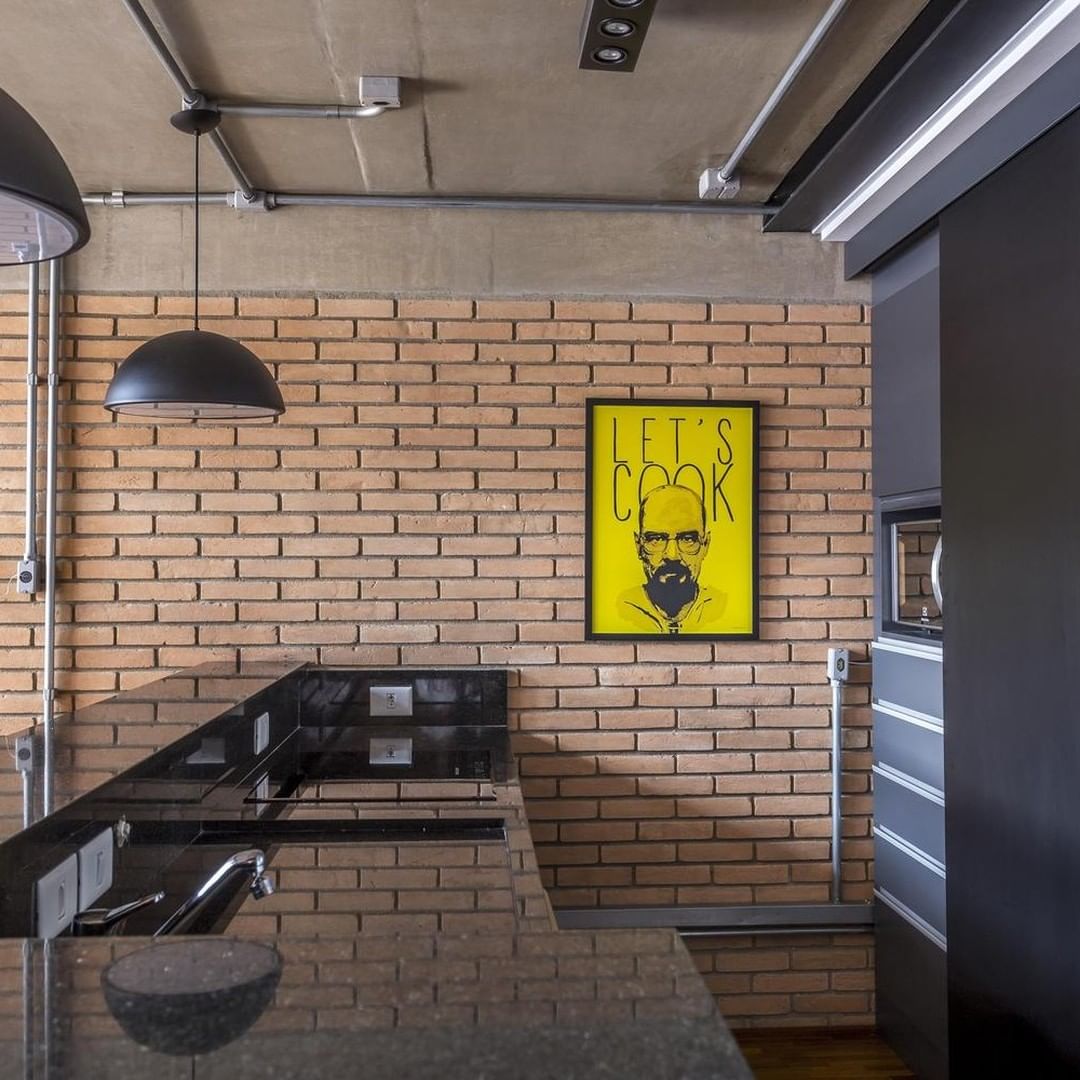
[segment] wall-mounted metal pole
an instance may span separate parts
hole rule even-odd
[[[839,903],[841,899],[842,873],[842,818],[841,814],[842,784],[842,683],[839,679],[831,679],[832,703],[831,732],[832,736],[831,757],[831,832],[832,836],[831,853],[832,861],[831,898],[834,903]]]
[[[28,264],[27,362],[26,431],[26,469],[25,488],[26,496],[25,521],[24,562],[34,562],[37,558],[36,521],[37,493],[36,486],[37,464],[37,412],[39,313],[39,262]]]
[[[725,181],[731,180],[743,156],[762,129],[831,28],[847,6],[850,0],[833,0],[809,36],[738,143],[736,147],[719,171],[720,178]]]
[[[124,5],[186,101],[191,102],[201,97],[187,76],[179,62],[169,49],[153,21],[138,0],[123,0]],[[215,130],[208,136],[238,188],[247,200],[255,198],[254,189],[221,133]]]
[[[46,496],[44,537],[45,575],[43,665],[43,721],[42,734],[43,752],[42,813],[47,816],[54,808],[55,762],[54,733],[55,711],[55,671],[57,480],[59,384],[59,332],[61,283],[61,259],[52,259],[49,264],[48,335],[48,374],[46,430]]]

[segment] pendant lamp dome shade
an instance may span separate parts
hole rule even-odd
[[[57,148],[29,113],[6,93],[0,91],[0,197],[0,266],[29,263],[56,258],[82,247],[90,237],[90,227],[76,183]]]
[[[107,391],[104,406],[113,412],[143,416],[200,419],[228,419],[267,418],[281,414],[286,410],[281,393],[272,375],[254,353],[232,338],[202,330],[182,330],[168,333],[152,339],[137,348],[120,366]]]
[[[221,121],[217,110],[186,109],[170,118],[174,128],[194,137],[194,329],[167,333],[147,341],[128,356],[115,374],[105,395],[104,407],[114,412],[155,418],[232,419],[272,418],[285,412],[284,400],[271,374],[255,354],[235,340],[199,328],[199,263],[200,201],[199,143],[201,135],[214,130]]]

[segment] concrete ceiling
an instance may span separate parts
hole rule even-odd
[[[220,99],[355,103],[358,73],[404,76],[404,108],[366,121],[225,118],[221,128],[256,187],[279,191],[537,195],[659,200],[695,200],[697,176],[704,167],[722,163],[826,8],[829,0],[660,0],[634,74],[578,70],[578,35],[584,0],[159,0],[145,3],[199,88]],[[179,191],[191,189],[191,147],[167,122],[180,97],[119,0],[5,0],[0,60],[1,85],[36,116],[63,152],[83,190]],[[756,200],[769,192],[924,4],[926,0],[855,0],[743,162],[743,199]],[[234,186],[206,146],[203,187],[226,191]]]

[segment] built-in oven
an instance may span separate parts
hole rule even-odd
[[[943,633],[943,606],[942,583],[943,545],[940,506],[893,510],[882,514],[882,629],[884,633],[939,641]]]

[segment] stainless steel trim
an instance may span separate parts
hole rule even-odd
[[[906,905],[884,889],[874,888],[874,896],[892,910],[943,951],[947,952],[947,938]]]
[[[37,502],[37,409],[38,367],[40,265],[37,261],[28,265],[26,361],[27,365],[26,415],[25,516],[24,559],[28,561],[37,560],[36,524]]]
[[[720,170],[719,176],[724,180],[730,180],[746,151],[762,129],[846,6],[849,0],[834,0],[830,5],[781,77],[776,86]]]
[[[56,587],[57,479],[59,387],[59,331],[62,259],[53,259],[49,263],[48,329],[48,367],[46,458],[46,488],[44,542],[44,586],[43,673],[42,685],[43,715],[42,737],[43,749],[42,815],[51,814],[54,805],[55,760],[54,755]]]
[[[504,197],[477,195],[427,195],[288,193],[265,192],[266,205],[271,208],[290,206],[327,206],[365,208],[495,210],[515,211],[532,210],[574,211],[608,213],[683,213],[699,215],[739,215],[762,216],[769,212],[763,205],[754,203],[672,202],[534,197]],[[193,192],[126,192],[85,192],[81,200],[87,205],[123,208],[144,205],[188,205],[194,202]],[[200,205],[232,205],[232,192],[200,193]]]
[[[872,650],[878,650],[903,654],[938,661],[942,661],[942,645],[929,645],[915,642],[901,641],[891,639],[887,640],[880,638],[871,643]]]
[[[943,734],[944,725],[942,720],[921,712],[907,708],[886,700],[874,698],[872,702],[872,708],[885,714],[913,725],[927,729],[939,734]]]
[[[934,873],[942,879],[947,879],[946,868],[942,863],[883,825],[875,824],[873,828],[874,835],[880,838],[909,857]]]
[[[872,924],[872,906],[864,903],[824,904],[770,904],[738,906],[667,906],[616,908],[568,908],[556,910],[555,914],[559,929],[677,928],[681,933],[706,935],[727,933],[853,931],[864,930]]]
[[[873,773],[880,775],[922,797],[941,806],[945,806],[945,797],[943,792],[896,769],[886,764],[875,764],[871,767]]]

